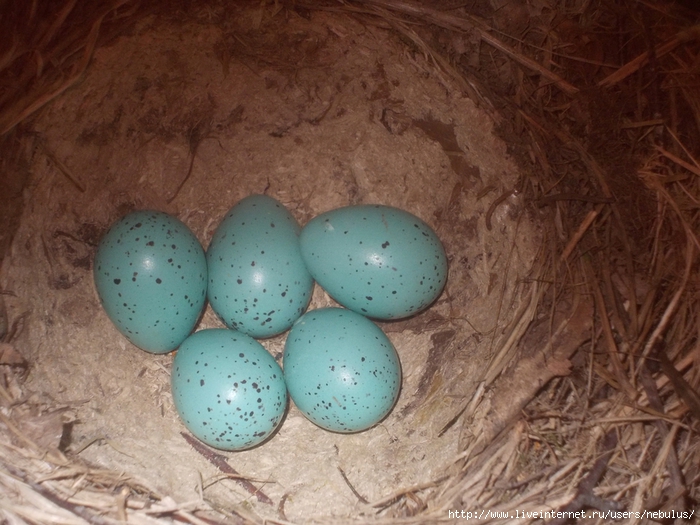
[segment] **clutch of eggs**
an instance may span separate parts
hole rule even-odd
[[[284,205],[269,196],[251,195],[232,207],[215,231],[206,253],[192,232],[176,218],[158,211],[136,211],[115,222],[99,244],[94,265],[95,286],[105,311],[118,330],[136,346],[153,353],[165,353],[180,347],[173,363],[171,387],[176,409],[187,428],[200,440],[222,450],[244,450],[267,440],[281,423],[287,404],[287,392],[301,412],[316,425],[334,432],[358,432],[374,426],[391,412],[401,388],[401,366],[397,352],[382,330],[367,317],[386,320],[408,317],[425,309],[439,297],[447,278],[447,260],[443,246],[434,231],[418,217],[394,207],[375,205],[347,206],[316,216],[302,229]],[[290,330],[284,347],[284,371],[255,338],[267,338]],[[315,280],[344,308],[324,308],[306,312]],[[216,314],[229,329],[205,329],[191,335],[207,298]]]

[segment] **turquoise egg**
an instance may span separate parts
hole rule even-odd
[[[180,418],[195,437],[215,448],[232,451],[250,448],[266,440],[280,424],[287,406],[287,393],[281,368],[270,354],[250,336],[229,329],[206,329],[194,333],[183,342],[174,359],[171,375],[171,386],[174,403]]]
[[[360,205],[336,209],[316,216],[303,229],[300,236],[301,254],[311,275],[338,303],[354,311],[373,318],[389,320],[407,317],[424,310],[439,296],[447,280],[448,266],[445,251],[435,232],[419,218],[403,210],[383,205]]]
[[[227,326],[257,338],[271,337],[287,330],[306,309],[311,298],[313,280],[305,266],[300,252],[299,241],[300,226],[288,210],[278,200],[262,195],[252,195],[242,200],[231,209],[217,228],[207,251],[207,260],[209,276],[208,299],[214,311]]]
[[[294,325],[287,336],[283,360],[284,376],[290,396],[301,412],[316,425],[331,431],[346,433],[362,431],[372,427],[389,414],[398,397],[401,385],[401,368],[399,358],[392,344],[380,328],[364,316],[343,308],[323,308],[306,312]]]
[[[207,271],[204,250],[195,236],[184,223],[166,213],[146,210],[130,213],[112,225],[98,245],[93,268],[94,281],[102,306],[117,329],[136,346],[153,353],[164,353],[174,350],[192,332],[200,316],[206,299]]]

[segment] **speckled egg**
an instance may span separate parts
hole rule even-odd
[[[287,336],[283,360],[284,375],[289,394],[297,407],[312,422],[327,430],[344,433],[357,432],[368,429],[380,421],[390,412],[398,397],[401,385],[401,368],[399,358],[392,344],[380,328],[364,316],[343,308],[324,308],[308,311],[294,325]]]
[[[195,236],[184,223],[166,213],[149,210],[132,212],[112,225],[98,246],[93,267],[95,285],[102,304],[108,316],[120,332],[136,346],[153,353],[165,353],[177,348],[195,327],[206,301],[207,271],[204,250]]]
[[[299,241],[300,226],[288,210],[279,201],[264,195],[252,195],[240,201],[227,214],[216,230],[207,251],[207,261],[209,274],[208,297],[211,306],[223,322],[229,327],[258,338],[270,337],[286,331],[306,309],[309,303],[313,287],[313,280],[305,266],[300,252]]]
[[[175,357],[171,374],[171,387],[176,410],[186,426],[198,439],[213,447],[224,450],[243,450],[261,443],[273,433],[282,420],[287,404],[287,393],[281,368],[270,354],[256,341],[248,335],[228,329],[206,329],[194,333],[183,342]]]
[[[317,216],[304,227],[300,236],[301,253],[311,275],[338,303],[356,312],[378,319],[396,319],[411,316],[426,308],[439,296],[446,282],[448,270],[446,253],[436,233],[419,218],[403,210],[381,205],[360,205],[336,209]]]

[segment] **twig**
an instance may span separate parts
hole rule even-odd
[[[360,502],[365,504],[369,504],[368,500],[360,494],[358,492],[351,483],[342,468],[339,465],[337,468],[343,479],[350,489]]]
[[[265,494],[248,480],[243,478],[240,474],[227,463],[226,457],[216,452],[203,444],[195,438],[185,432],[180,432],[184,439],[199,453],[206,459],[215,466],[223,473],[235,476],[235,481],[253,495],[261,502],[269,505],[273,505],[272,500]]]

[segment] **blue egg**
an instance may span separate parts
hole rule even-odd
[[[194,333],[183,342],[175,357],[171,374],[171,389],[176,410],[186,426],[198,439],[215,448],[232,451],[247,449],[263,442],[272,434],[281,422],[287,406],[287,393],[282,371],[276,361],[257,341],[242,333],[226,329],[206,329]]]
[[[136,346],[153,353],[164,353],[174,350],[192,332],[200,316],[206,299],[207,279],[206,258],[201,244],[184,223],[165,213],[147,210],[130,213],[112,225],[99,244],[94,261],[94,281],[102,305],[110,319],[121,333]]]
[[[303,229],[300,236],[301,253],[311,275],[338,303],[354,311],[373,318],[389,320],[407,317],[424,310],[439,296],[447,280],[448,268],[445,251],[435,232],[419,218],[403,210],[383,205],[360,205],[336,209],[316,216]]]
[[[290,396],[301,412],[316,425],[331,431],[346,433],[362,431],[372,427],[389,414],[398,397],[401,385],[401,368],[399,358],[392,344],[380,328],[364,316],[343,308],[323,308],[306,312],[294,325],[287,336],[283,360],[284,376]]]
[[[208,299],[214,311],[227,326],[257,338],[271,337],[287,330],[308,307],[313,287],[313,280],[305,266],[301,256],[298,238],[301,227],[288,210],[278,201],[265,195],[252,195],[242,200],[231,209],[217,228],[207,251],[207,260],[209,276]]]

